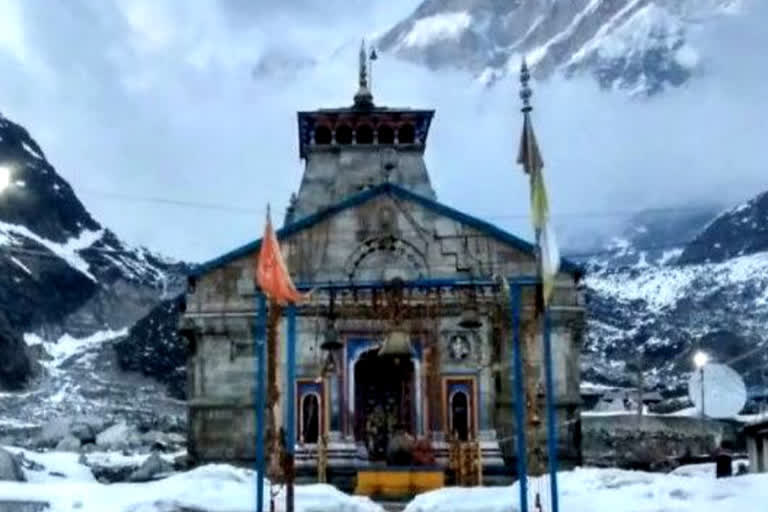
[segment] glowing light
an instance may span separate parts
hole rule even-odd
[[[704,367],[709,361],[709,355],[702,351],[698,351],[694,354],[693,361],[695,366],[700,369]]]
[[[11,182],[11,170],[10,166],[4,165],[0,165],[0,193],[7,189]]]

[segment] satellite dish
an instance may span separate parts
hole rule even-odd
[[[713,418],[727,418],[735,416],[744,408],[747,398],[747,393],[745,383],[738,373],[728,366],[723,364],[706,364],[702,370],[693,372],[688,383],[688,389],[689,397],[694,404],[697,410],[701,415],[702,409],[705,416]],[[703,381],[703,398],[702,395],[702,379]]]

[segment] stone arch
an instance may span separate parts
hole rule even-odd
[[[332,132],[329,127],[324,125],[320,125],[315,128],[314,138],[315,144],[320,145],[326,145],[331,144],[332,140]]]
[[[299,412],[299,430],[301,443],[316,444],[321,434],[321,402],[319,394],[315,392],[309,392],[301,397]]]
[[[353,131],[351,126],[347,124],[341,124],[336,127],[336,142],[339,144],[351,144],[353,139]]]
[[[398,130],[398,143],[403,144],[413,144],[415,141],[415,129],[413,124],[407,123],[400,126]]]
[[[366,260],[378,256],[381,261],[382,265],[376,266],[378,270],[384,273],[388,271],[395,271],[406,275],[380,275],[375,279],[387,279],[398,277],[409,279],[416,279],[424,277],[428,274],[428,265],[425,256],[411,243],[392,235],[385,235],[367,239],[359,245],[348,258],[345,266],[346,272],[350,280],[354,280],[360,277],[362,265]],[[393,262],[398,263],[396,267],[385,268]]]
[[[355,139],[357,144],[373,144],[374,140],[374,132],[372,126],[368,124],[362,124],[357,126],[356,131],[356,137]]]
[[[377,128],[378,136],[378,143],[381,144],[388,144],[386,145],[394,144],[394,131],[392,127],[388,124],[382,124]]]
[[[449,396],[449,411],[450,431],[449,433],[451,437],[456,436],[457,440],[462,441],[468,441],[471,434],[471,411],[469,397],[466,391],[462,390],[456,390]]]

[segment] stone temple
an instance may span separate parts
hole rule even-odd
[[[534,246],[494,225],[438,202],[424,160],[434,110],[389,107],[375,105],[362,68],[359,88],[351,106],[298,113],[299,150],[305,169],[298,193],[292,197],[283,227],[276,232],[293,281],[303,289],[316,288],[307,302],[296,306],[296,381],[281,387],[281,408],[287,393],[294,393],[296,428],[296,464],[298,476],[307,479],[316,473],[319,441],[327,438],[327,479],[347,488],[358,469],[386,463],[386,440],[397,428],[429,443],[438,466],[447,467],[449,440],[475,440],[480,446],[486,483],[507,482],[515,476],[516,438],[513,344],[533,318],[536,266]],[[200,266],[190,280],[181,328],[188,341],[189,452],[197,462],[224,461],[252,465],[255,455],[255,400],[254,323],[258,315],[254,271],[260,245],[259,239]],[[561,466],[579,463],[580,367],[584,314],[579,268],[564,260],[550,307],[550,319]],[[397,357],[384,357],[378,351],[397,334],[407,342]],[[285,382],[285,317],[280,324],[279,382]],[[338,341],[336,350],[322,350],[330,330]]]

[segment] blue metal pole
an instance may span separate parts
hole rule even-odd
[[[296,429],[295,416],[295,384],[296,362],[296,306],[292,304],[287,307],[287,364],[286,387],[286,449],[288,454],[293,454],[295,450]]]
[[[264,437],[266,390],[265,386],[266,376],[266,343],[267,311],[266,296],[260,293],[256,297],[256,306],[257,312],[254,324],[254,358],[257,364],[255,375],[256,381],[255,397],[256,447],[256,512],[264,512],[264,496],[265,452]]]
[[[285,445],[288,458],[286,500],[286,512],[294,512],[294,491],[295,461],[294,457],[296,436],[295,407],[295,383],[296,361],[296,308],[295,304],[289,304],[287,311],[287,340],[286,347],[287,353],[286,357],[287,361],[286,390],[286,411]]]
[[[524,399],[522,360],[520,341],[520,325],[521,287],[513,284],[510,288],[510,300],[513,354],[515,413],[517,428],[517,466],[520,497],[520,511],[528,512],[527,500],[528,492],[525,422]]]
[[[558,512],[559,508],[557,477],[558,458],[557,449],[557,429],[555,403],[555,394],[553,378],[551,338],[551,321],[548,309],[544,311],[544,331],[543,335],[545,376],[547,417],[547,434],[550,481],[551,500],[552,512]]]

